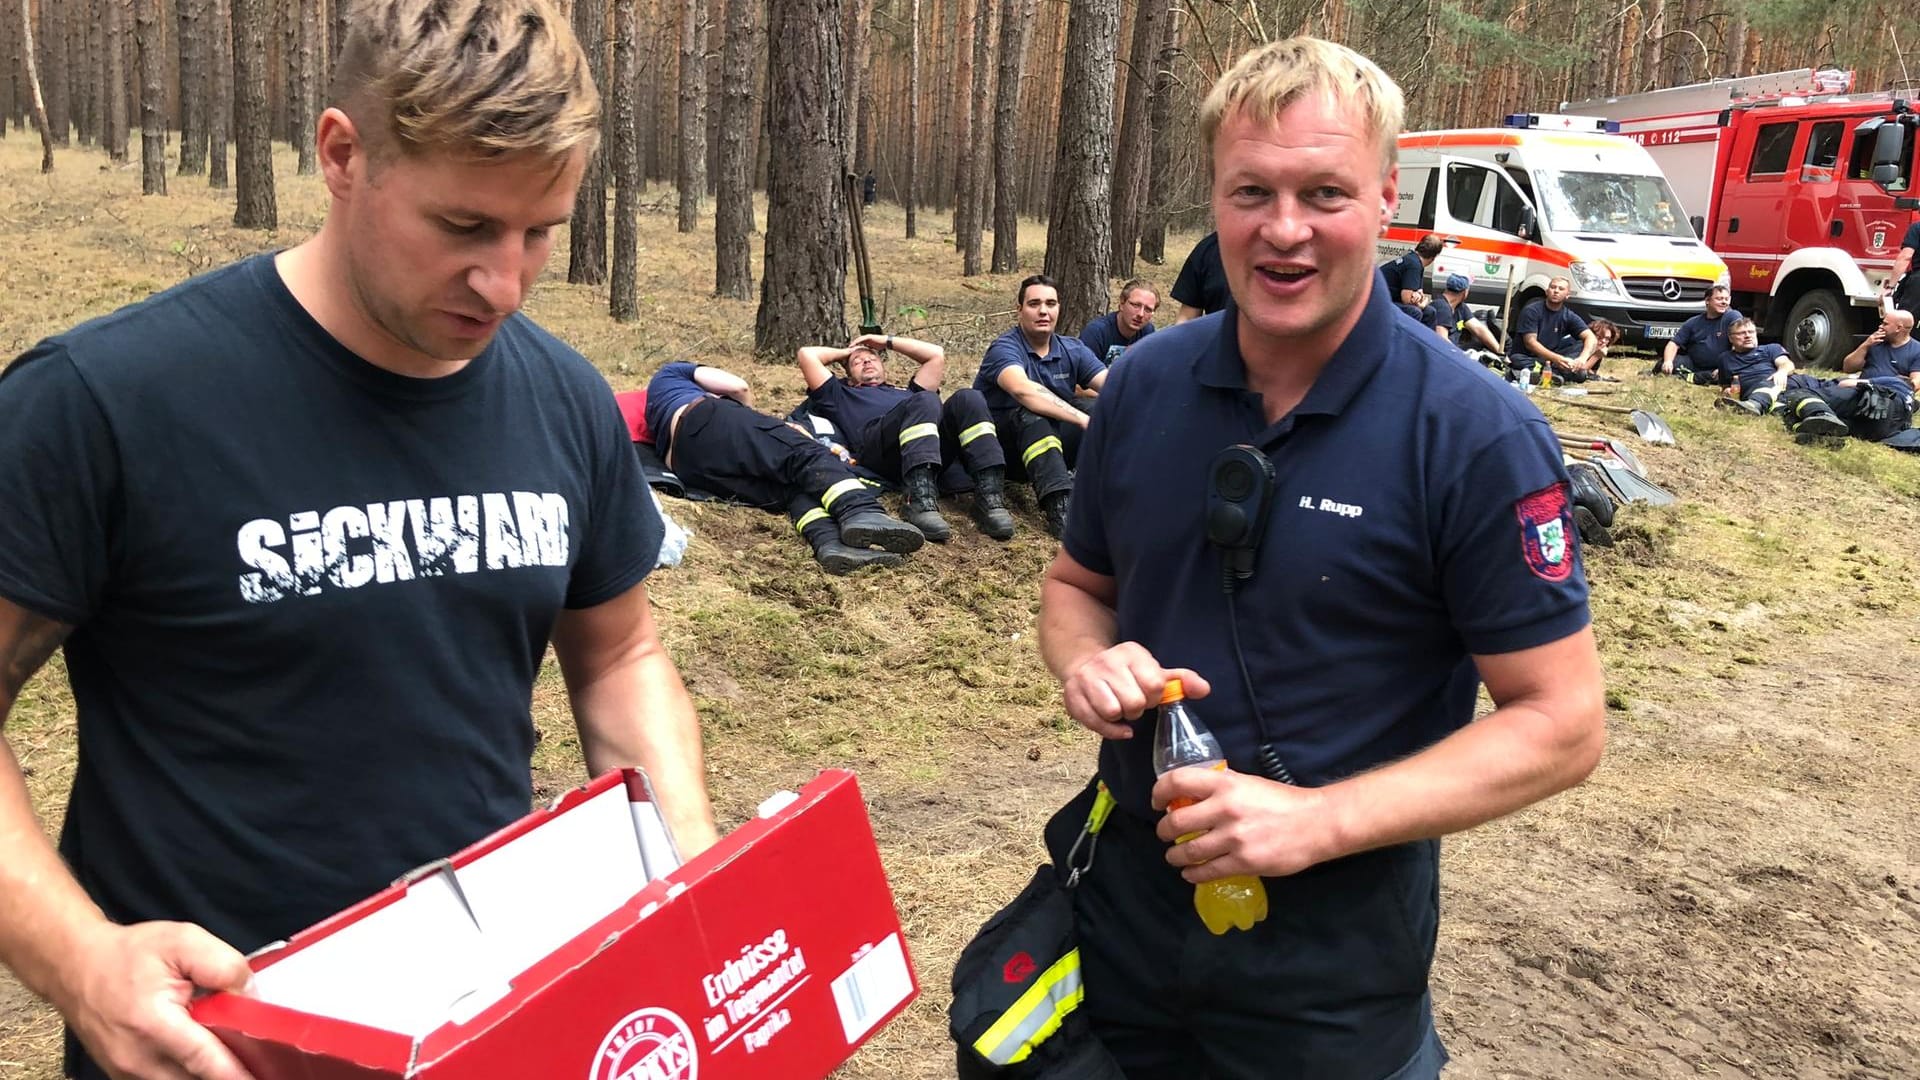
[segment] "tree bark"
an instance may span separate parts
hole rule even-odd
[[[721,76],[722,95],[719,120],[715,232],[716,270],[716,296],[744,301],[752,296],[750,237],[753,231],[752,164],[754,6],[751,0],[727,0]]]
[[[769,167],[768,214],[760,302],[755,322],[755,346],[758,353],[791,356],[801,345],[846,341],[845,300],[848,227],[843,194],[845,109],[840,50],[840,0],[771,0],[768,31],[770,79],[773,87],[768,104],[772,141]]]
[[[179,175],[197,175],[206,172],[209,141],[208,131],[207,56],[207,0],[176,0],[178,34],[179,86],[181,133]]]
[[[1030,21],[1031,9],[1022,7],[1022,0],[1004,0],[1001,10],[1000,58],[996,99],[993,156],[994,188],[994,237],[990,270],[997,273],[1013,271],[1018,265],[1017,230],[1018,122],[1027,25]]]
[[[35,56],[30,0],[20,0],[21,54],[24,60],[27,86],[30,97],[32,118],[41,138],[43,153],[41,173],[53,172],[53,141],[42,94]]]
[[[129,145],[127,79],[124,62],[124,0],[104,0],[105,8],[104,26],[106,59],[105,78],[105,94],[107,105],[106,143],[110,161],[117,163],[127,162]]]
[[[0,11],[0,138],[4,138],[16,113],[18,98],[15,88],[18,55],[15,50],[14,40],[17,35],[14,30],[14,17],[9,10]]]
[[[1153,128],[1151,121],[1156,69],[1168,12],[1168,0],[1141,0],[1135,16],[1129,63],[1124,73],[1124,109],[1115,156],[1111,213],[1113,236],[1111,266],[1114,277],[1132,277],[1140,230],[1140,208],[1146,192]]]
[[[165,195],[167,178],[166,145],[167,131],[163,49],[160,13],[161,0],[136,0],[136,40],[141,88],[140,97],[142,161],[142,192],[147,195]]]
[[[66,2],[42,0],[40,6],[41,34],[38,43],[43,100],[54,145],[60,149],[70,145],[70,117],[68,83],[66,76]]]
[[[875,0],[851,0],[843,16],[847,24],[842,78],[847,90],[843,98],[848,134],[846,142],[849,166],[854,173],[863,177],[874,165],[874,148],[872,96],[873,81],[872,18]]]
[[[1147,186],[1139,244],[1140,258],[1153,265],[1164,264],[1169,204],[1173,196],[1172,157],[1174,140],[1171,131],[1174,88],[1173,68],[1181,50],[1181,33],[1186,14],[1170,7],[1162,31],[1162,38],[1152,75],[1154,85],[1149,113],[1151,130]]]
[[[1061,310],[1057,326],[1076,333],[1086,321],[1107,310],[1113,238],[1111,215],[1113,155],[1113,97],[1119,17],[1118,0],[1071,0],[1063,70],[1055,168],[1051,188],[1046,271],[1059,282]]]
[[[297,175],[315,175],[317,171],[316,129],[318,89],[318,52],[323,31],[320,8],[322,0],[298,0],[297,11],[288,13],[297,19],[297,64],[292,109],[293,143],[297,151]]]
[[[269,56],[267,45],[268,22],[263,0],[231,0],[234,80],[235,171],[237,175],[235,226],[243,228],[273,229],[277,227],[277,208],[270,138],[271,117],[268,104]]]
[[[909,50],[905,179],[905,237],[915,239],[919,196],[918,174],[920,153],[919,147],[921,118],[920,95],[920,73],[921,55],[920,44],[921,0],[909,0]]]
[[[592,79],[606,96],[607,104],[603,119],[602,143],[587,160],[569,226],[569,256],[567,280],[571,283],[597,286],[606,282],[607,250],[607,164],[619,131],[611,98],[618,87],[608,81],[606,29],[607,0],[576,0],[572,18],[574,32],[588,59]],[[634,85],[624,87],[632,109]],[[629,39],[626,48],[637,53],[637,43]],[[637,176],[639,156],[635,145],[635,172]],[[629,131],[629,138],[637,139],[637,131]]]
[[[679,113],[678,232],[692,232],[697,226],[699,209],[705,189],[705,119],[703,113],[706,97],[704,87],[704,6],[700,0],[681,0]]]
[[[612,139],[610,167],[614,175],[613,262],[609,288],[609,312],[616,322],[631,322],[638,318],[637,287],[637,210],[639,161],[634,96],[637,80],[636,41],[639,31],[636,0],[614,0],[613,78],[611,91]]]
[[[989,98],[991,82],[989,74],[996,5],[993,0],[976,0],[974,16],[970,82],[973,121],[971,129],[962,144],[956,237],[963,261],[963,276],[974,276],[981,272],[982,223],[988,140],[992,115]]]
[[[207,11],[210,60],[205,69],[208,102],[208,176],[210,189],[224,190],[229,187],[229,146],[231,142],[233,111],[233,67],[230,0],[209,0]]]

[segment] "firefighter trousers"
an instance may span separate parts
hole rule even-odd
[[[994,410],[992,415],[1005,456],[1008,479],[1031,482],[1037,499],[1043,500],[1054,493],[1069,491],[1072,486],[1072,470],[1084,430],[1077,425],[1044,417],[1022,407]]]
[[[838,520],[855,511],[881,509],[871,489],[850,468],[818,442],[779,419],[758,412],[728,398],[708,398],[683,412],[672,446],[673,470],[691,487],[769,511],[786,512],[796,520],[821,508]]]
[[[862,431],[849,434],[853,452],[861,464],[891,481],[900,481],[913,469],[929,463],[937,467],[959,461],[969,476],[979,473],[980,469],[1005,465],[1006,458],[983,394],[970,388],[955,392],[943,402],[935,392],[916,392],[884,415],[869,422]]]

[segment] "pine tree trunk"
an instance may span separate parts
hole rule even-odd
[[[848,226],[842,182],[844,171],[845,100],[840,51],[840,0],[771,0],[768,32],[771,91],[767,105],[773,144],[769,164],[767,227],[760,300],[755,322],[755,348],[760,354],[790,357],[803,345],[847,340],[845,309]]]
[[[568,282],[575,284],[598,286],[606,281],[607,249],[607,163],[619,131],[610,99],[616,87],[608,81],[606,29],[607,0],[576,0],[571,22],[576,36],[588,59],[592,79],[608,98],[603,117],[602,143],[588,158],[569,225]],[[626,46],[637,54],[637,43],[630,41]],[[630,108],[634,88],[626,87]],[[640,157],[635,146],[636,175]]]
[[[270,229],[277,228],[277,209],[270,137],[271,117],[268,104],[269,54],[267,47],[268,17],[264,7],[267,0],[231,0],[236,184],[236,211],[234,221],[236,227]]]
[[[124,0],[105,0],[107,135],[107,147],[110,160],[116,163],[127,162],[129,154],[129,130],[127,80],[124,62]]]
[[[14,117],[18,99],[15,91],[16,67],[13,41],[16,35],[13,28],[14,18],[9,10],[0,10],[0,138],[4,138]]]
[[[744,301],[752,297],[750,237],[753,231],[752,168],[754,5],[751,0],[727,0],[720,81],[723,91],[719,112],[715,237],[716,263],[716,296]]]
[[[167,174],[166,151],[167,131],[163,49],[160,14],[161,0],[136,0],[136,40],[141,88],[140,97],[142,161],[142,192],[147,195],[165,195]]]
[[[72,117],[81,146],[92,146],[98,143],[97,108],[93,96],[92,56],[88,46],[91,32],[90,3],[80,0],[68,22],[68,38],[67,53]]]
[[[705,119],[703,113],[706,97],[704,87],[704,6],[701,0],[681,0],[679,116],[678,232],[692,232],[697,227],[699,209],[705,189]]]
[[[208,130],[209,142],[208,175],[210,188],[224,190],[229,187],[229,148],[231,141],[233,113],[233,62],[231,42],[231,0],[209,0],[207,9],[208,21],[209,62],[205,69],[208,102]]]
[[[616,322],[631,322],[638,318],[637,287],[637,211],[639,160],[634,95],[637,78],[637,39],[639,32],[636,0],[614,0],[613,74],[611,92],[612,134],[614,140],[609,152],[615,187],[612,244],[613,262],[609,288],[609,312]]]
[[[206,171],[209,142],[206,70],[208,64],[207,17],[208,0],[176,0],[178,35],[180,117],[181,121],[181,145],[178,175],[199,175]]]
[[[292,112],[293,122],[293,143],[298,153],[296,175],[315,175],[317,171],[316,125],[318,92],[318,52],[321,46],[322,25],[320,7],[322,0],[298,0],[297,18],[298,22],[296,65],[297,74]]]
[[[54,144],[58,149],[70,145],[70,118],[68,84],[65,73],[67,4],[58,0],[42,0],[40,7],[41,31],[37,43],[40,55],[39,71],[47,117]]]
[[[979,240],[981,212],[987,199],[987,141],[993,128],[993,111],[987,95],[993,83],[989,77],[993,55],[993,0],[977,0],[973,6],[973,73],[972,82],[973,130],[960,147],[960,227],[956,239],[960,245],[960,274],[970,278],[979,273]]]
[[[1186,13],[1169,8],[1164,24],[1161,41],[1152,72],[1153,87],[1149,112],[1151,131],[1146,196],[1141,218],[1139,249],[1140,258],[1155,266],[1164,264],[1169,204],[1173,193],[1172,160],[1174,136],[1171,130],[1174,89],[1173,66],[1181,51],[1181,34]]]
[[[1059,282],[1061,309],[1057,328],[1076,333],[1086,321],[1107,310],[1113,238],[1111,215],[1113,163],[1113,91],[1119,23],[1118,0],[1072,0],[1068,22],[1046,258],[1047,273]]]
[[[34,43],[30,0],[20,0],[21,55],[24,59],[27,86],[30,97],[32,118],[41,138],[43,153],[41,173],[53,172],[53,142],[40,85]]]
[[[324,81],[330,86],[333,66],[337,66],[346,36],[350,11],[350,0],[332,0],[328,55],[330,59],[330,65]]]
[[[107,59],[106,38],[107,6],[113,0],[89,0],[91,11],[88,32],[89,75],[91,108],[94,116],[94,141],[103,150],[110,150],[111,109],[107,81],[109,64]]]
[[[919,200],[918,177],[920,150],[919,146],[921,117],[920,90],[920,73],[921,55],[920,44],[921,0],[909,0],[909,64],[908,71],[905,182],[905,236],[909,239],[916,238],[917,206]]]
[[[1001,10],[1000,54],[993,143],[994,214],[991,270],[996,273],[1012,271],[1018,266],[1017,210],[1018,122],[1027,25],[1030,20],[1021,0],[1004,0]]]
[[[1128,66],[1124,73],[1125,94],[1119,141],[1115,151],[1111,218],[1113,233],[1111,264],[1113,277],[1132,277],[1140,227],[1140,208],[1146,192],[1152,130],[1150,114],[1156,103],[1152,101],[1156,58],[1161,48],[1168,11],[1168,0],[1141,0],[1136,13]]]

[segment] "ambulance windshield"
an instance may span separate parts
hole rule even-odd
[[[1570,233],[1646,235],[1693,238],[1693,232],[1663,176],[1539,170],[1535,186],[1549,226],[1557,232]]]

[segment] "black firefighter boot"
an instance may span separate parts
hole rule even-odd
[[[867,567],[886,567],[902,565],[905,556],[891,552],[852,547],[843,542],[839,528],[830,520],[822,520],[810,524],[803,535],[813,549],[815,559],[828,574],[845,575]]]
[[[927,540],[937,543],[945,543],[951,538],[951,528],[938,511],[938,497],[937,466],[930,462],[913,467],[904,478],[907,495],[904,514],[906,521],[920,531]]]
[[[878,547],[888,552],[904,554],[918,550],[926,542],[923,534],[912,525],[888,515],[869,497],[863,504],[834,515],[839,528],[840,539],[850,546],[861,548]]]
[[[1010,540],[1014,534],[1016,523],[1004,503],[1005,466],[988,466],[973,474],[975,489],[972,510],[973,520],[983,534],[1000,541]]]

